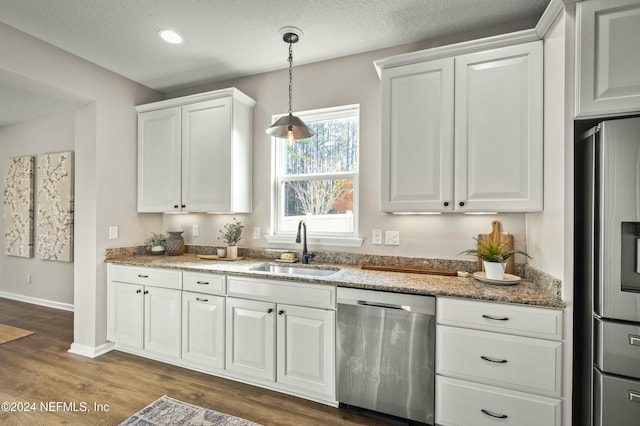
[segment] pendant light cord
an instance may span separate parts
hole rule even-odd
[[[289,65],[289,114],[291,117],[292,113],[292,65],[293,61],[292,48],[292,44],[293,43],[289,42],[289,55],[288,59]]]

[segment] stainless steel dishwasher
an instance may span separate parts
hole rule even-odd
[[[337,292],[337,398],[340,403],[434,425],[435,337],[435,297],[346,288],[338,287]]]

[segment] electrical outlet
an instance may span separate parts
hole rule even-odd
[[[199,225],[195,224],[193,225],[192,226],[192,236],[195,237],[199,237]]]
[[[384,244],[387,245],[399,246],[400,244],[400,238],[399,231],[385,231],[385,237]]]
[[[383,243],[383,231],[380,229],[373,229],[372,232],[372,244],[375,245],[382,245]]]
[[[255,240],[259,240],[261,237],[261,228],[259,227],[254,227],[253,230],[253,239]]]
[[[30,285],[32,282],[31,278],[31,274],[27,274],[26,277],[26,284]]]
[[[109,239],[114,240],[114,239],[118,239],[118,226],[109,226]]]

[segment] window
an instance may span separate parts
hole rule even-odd
[[[296,141],[290,146],[285,139],[274,139],[275,175],[273,204],[274,208],[274,227],[276,235],[290,235],[296,232],[299,221],[304,219],[307,225],[308,234],[315,237],[314,243],[321,243],[322,239],[329,244],[332,236],[334,245],[337,237],[357,237],[358,199],[359,118],[359,105],[350,105],[335,108],[295,113],[315,132],[313,137]]]

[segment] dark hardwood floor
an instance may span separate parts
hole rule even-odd
[[[0,424],[19,425],[54,425],[58,424],[99,425],[116,425],[164,394],[176,399],[268,425],[378,425],[387,423],[352,411],[335,408],[252,386],[181,368],[116,351],[92,359],[67,352],[73,340],[73,313],[0,298],[0,323],[35,331],[34,335],[0,345],[0,402],[11,402],[14,409],[23,408],[20,412],[6,410],[6,403],[0,410]]]

